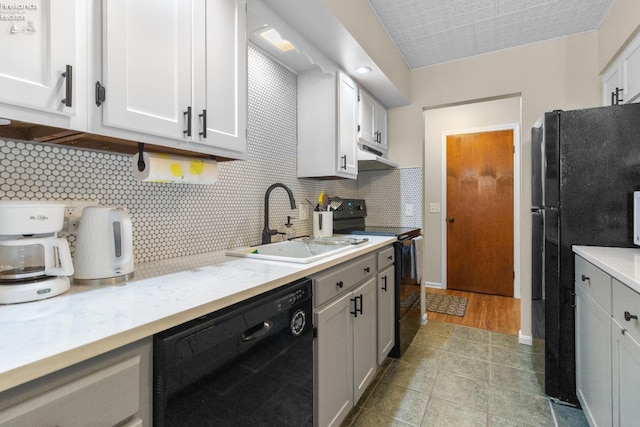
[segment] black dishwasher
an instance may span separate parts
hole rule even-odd
[[[153,362],[154,388],[153,404],[154,426],[313,426],[313,357],[312,288],[310,279],[302,279],[295,282],[165,331],[154,336]]]

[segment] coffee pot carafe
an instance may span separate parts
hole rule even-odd
[[[130,217],[124,209],[119,207],[91,206],[84,208],[79,226],[75,249],[75,272],[72,283],[83,285],[120,284],[125,282],[133,277],[134,271],[132,224]]]
[[[61,230],[63,225],[65,204],[52,202],[14,201],[0,201],[0,304],[10,304],[45,299],[64,293],[70,286],[69,278],[74,272],[68,241],[55,235]]]

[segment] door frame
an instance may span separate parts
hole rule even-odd
[[[508,130],[513,130],[513,144],[514,148],[513,159],[513,209],[514,227],[513,234],[514,238],[513,245],[513,261],[514,281],[513,298],[521,299],[520,282],[520,244],[521,240],[520,229],[521,217],[520,212],[521,188],[521,150],[520,127],[520,123],[511,123],[507,124],[473,128],[442,131],[442,166],[441,211],[444,215],[441,215],[441,285],[443,289],[447,289],[447,228],[446,223],[447,201],[447,137],[451,135]]]

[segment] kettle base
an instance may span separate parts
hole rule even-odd
[[[86,279],[80,279],[73,277],[72,280],[73,285],[88,286],[94,286],[117,285],[124,285],[128,281],[134,278],[134,271],[123,275],[111,277],[102,278]]]

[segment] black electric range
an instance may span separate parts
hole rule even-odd
[[[381,236],[396,236],[398,240],[394,243],[395,261],[395,306],[396,310],[395,345],[390,353],[390,357],[400,357],[408,347],[420,326],[421,316],[419,309],[420,298],[419,297],[421,277],[421,269],[415,267],[422,262],[416,254],[416,238],[421,235],[421,229],[412,227],[367,226],[364,221],[367,215],[365,200],[360,199],[344,199],[342,205],[334,211],[333,231],[337,234],[372,235]],[[402,300],[408,295],[419,295],[409,304]]]

